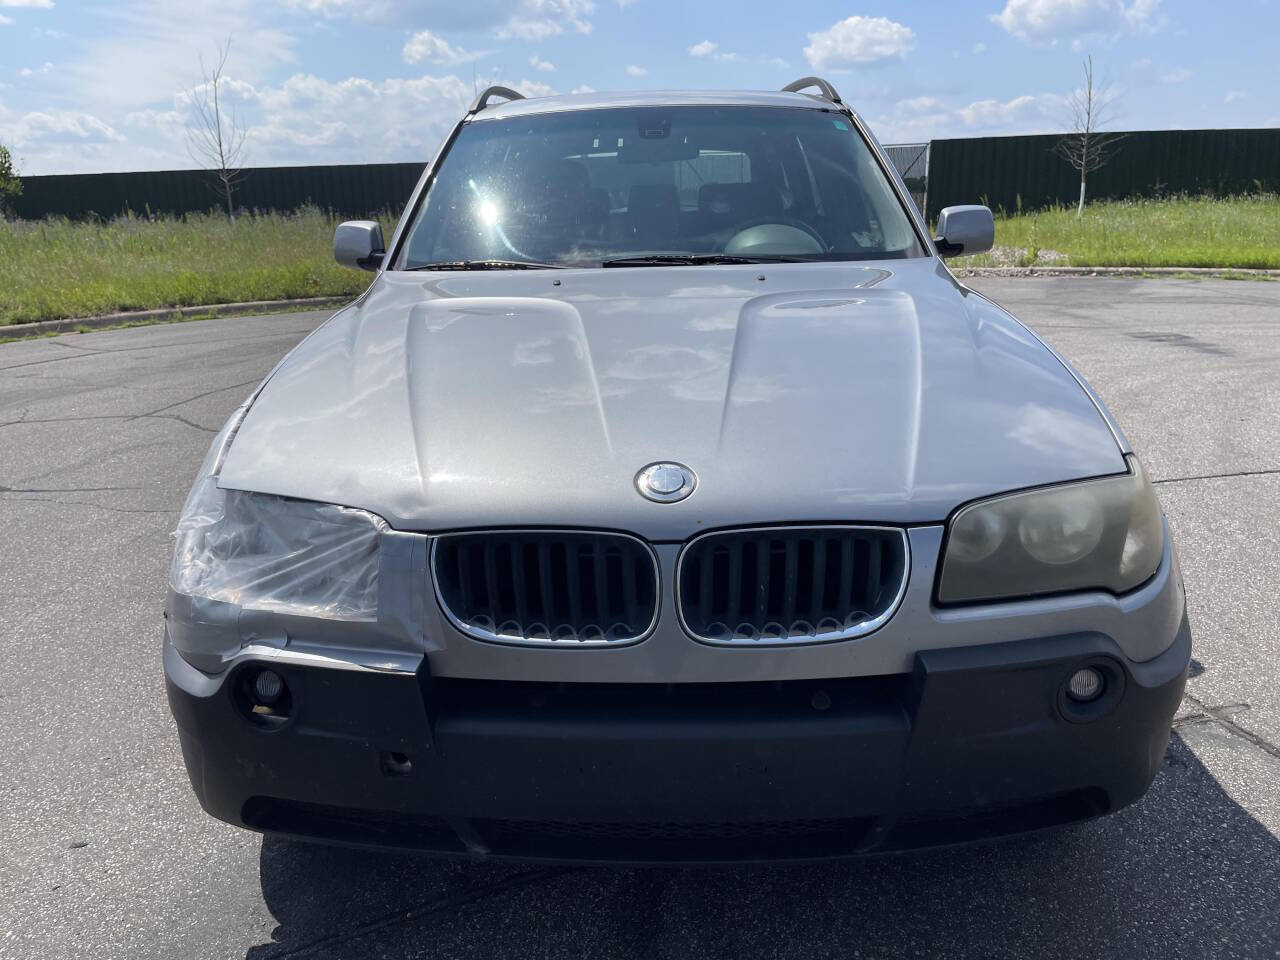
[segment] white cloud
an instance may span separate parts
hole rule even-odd
[[[402,48],[402,57],[407,64],[423,62],[445,65],[453,65],[481,58],[487,55],[487,51],[472,52],[452,45],[442,38],[427,30],[423,30],[412,35]]]
[[[158,132],[167,135],[173,135],[182,136],[185,130],[186,114],[178,110],[157,110],[149,108],[141,111],[133,111],[126,114],[124,121],[125,125],[140,130]]]
[[[582,84],[570,90],[572,94],[587,94],[596,92],[595,88],[585,84]]]
[[[1223,102],[1226,104],[1246,99],[1247,95],[1244,91],[1236,90],[1231,90],[1226,95]]]
[[[1158,64],[1151,59],[1145,57],[1132,62],[1126,71],[1124,83],[1126,88],[1148,87],[1181,83],[1193,76],[1193,72],[1188,68],[1179,66],[1171,68],[1163,64]]]
[[[719,46],[715,41],[704,40],[688,48],[688,53],[692,56],[698,58],[711,58],[718,61],[725,62],[736,61],[740,59],[740,54],[733,52],[723,52],[719,50]]]
[[[45,111],[28,112],[0,128],[0,139],[8,141],[17,147],[26,149],[61,143],[89,143],[122,142],[126,139],[108,124],[92,114],[79,111],[53,109]]]
[[[974,44],[971,50],[971,55],[978,55],[982,53],[986,50],[986,45],[982,41]]]
[[[1085,35],[1114,33],[1126,29],[1139,29],[1151,26],[1160,0],[1134,0],[1127,7],[1123,0],[1008,0],[1000,13],[991,15],[990,19],[1010,34],[1023,40],[1041,42],[1080,37]]]
[[[852,16],[836,23],[826,30],[809,34],[809,44],[803,51],[808,62],[815,69],[840,70],[863,64],[905,56],[914,46],[915,34],[910,28],[884,17]]]
[[[939,99],[929,96],[922,96],[899,101],[897,105],[897,109],[916,114],[935,111],[943,109],[945,105]]]
[[[645,68],[637,65],[627,65],[626,70],[627,74],[634,77],[639,77],[647,75],[649,71]]]
[[[307,74],[297,74],[276,85],[253,85],[240,81],[228,82],[228,94],[247,130],[247,165],[425,161],[464,112],[473,95],[471,80],[449,75],[377,80],[355,77],[335,82]],[[18,118],[0,116],[0,140],[20,147],[30,173],[157,169],[193,166],[184,142],[190,95],[176,95],[171,109],[147,108],[126,113],[122,125],[129,133],[128,140],[113,127],[89,113],[51,110]]]
[[[527,97],[540,97],[551,96],[555,94],[555,90],[549,85],[543,82],[532,80],[526,78],[521,80],[515,87]]]
[[[40,74],[46,74],[50,72],[54,69],[54,64],[47,61],[37,68],[21,68],[18,72],[18,77],[27,78]]]
[[[1060,132],[1066,107],[1065,96],[1047,93],[1015,97],[1008,100],[984,99],[955,107],[937,98],[924,96],[897,102],[892,112],[872,120],[870,125],[884,143],[918,142],[932,139],[963,136]]]
[[[529,40],[537,40],[571,31],[583,34],[590,33],[592,29],[590,17],[594,12],[594,0],[520,0],[515,10],[497,32],[499,39],[514,37]]]
[[[262,5],[251,0],[221,0],[216,4],[177,4],[160,0],[134,0],[103,7],[101,19],[95,21],[92,42],[77,45],[79,59],[61,66],[48,82],[60,95],[93,112],[102,114],[153,107],[173,93],[199,82],[201,75],[200,56],[208,63],[220,39],[233,38],[226,73],[248,83],[263,83],[278,67],[294,62],[297,40],[291,32],[263,23]]]
[[[967,127],[978,128],[1006,127],[1016,123],[1045,118],[1050,107],[1056,107],[1062,105],[1062,98],[1052,95],[1024,95],[1005,101],[987,99],[973,102],[957,110],[956,114]]]
[[[529,58],[529,65],[537,70],[545,72],[555,72],[556,68],[554,64],[541,58],[535,54]]]
[[[0,7],[7,8],[48,9],[54,6],[53,0],[0,0]]]
[[[324,147],[325,162],[340,162],[424,158],[460,115],[473,95],[471,85],[456,76],[397,78],[375,81],[355,76],[335,83],[312,75],[296,74],[280,85],[256,88],[248,105],[256,109],[257,119],[248,126],[248,138],[254,164],[308,162],[314,148]],[[376,144],[377,157],[370,157],[370,144]]]
[[[11,18],[4,15],[0,14],[0,25],[13,25],[15,21]]]
[[[468,0],[462,3],[424,2],[420,0],[283,0],[284,5],[297,10],[330,18],[349,17],[356,20],[400,24],[420,22],[428,16],[434,31],[458,30],[472,32],[493,30],[500,39],[512,38],[538,40],[567,32],[588,33],[592,30],[591,17],[595,9],[594,0]]]

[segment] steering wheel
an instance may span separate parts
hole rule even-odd
[[[794,217],[775,215],[767,215],[750,219],[738,225],[735,234],[726,242],[723,253],[744,253],[753,247],[768,246],[786,246],[788,241],[799,239],[793,231],[798,231],[815,243],[816,249],[808,250],[785,249],[762,251],[757,252],[805,254],[806,253],[829,253],[829,248],[822,236],[809,223]],[[782,236],[770,236],[767,231],[760,231],[755,229],[767,226],[777,226],[790,229]],[[745,239],[744,234],[756,230],[757,236]]]

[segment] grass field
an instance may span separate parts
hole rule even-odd
[[[57,221],[0,223],[0,325],[40,320],[81,317],[124,310],[317,296],[357,295],[369,283],[369,274],[337,266],[330,255],[334,220],[317,209],[305,209],[293,214],[241,217],[233,225],[218,215],[189,216],[182,220],[122,218],[106,223]],[[1223,200],[1188,198],[1094,204],[1079,219],[1071,208],[997,218],[996,250],[991,254],[954,261],[959,266],[1020,265],[1219,267],[1223,268],[1280,267],[1280,196],[1269,195]],[[389,239],[391,223],[383,222]]]
[[[960,266],[1122,266],[1159,267],[1280,268],[1280,197],[1273,194],[1228,199],[1182,198],[1099,203],[1086,206],[1083,216],[1078,217],[1074,207],[1001,217],[996,220],[996,249],[990,254],[953,261]]]
[[[292,214],[242,217],[233,224],[218,215],[194,215],[181,220],[120,218],[107,223],[55,221],[0,223],[0,325],[40,320],[87,316],[124,310],[331,295],[356,295],[367,286],[371,274],[338,266],[332,258],[333,219],[317,209],[305,209]],[[389,238],[391,222],[384,222],[385,235]]]

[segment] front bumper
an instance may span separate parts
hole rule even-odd
[[[650,862],[818,858],[935,845],[1045,827],[1111,812],[1142,797],[1160,766],[1190,659],[1190,632],[1185,615],[1172,645],[1150,661],[1131,662],[1109,636],[1086,633],[917,652],[911,672],[851,678],[708,684],[543,683],[431,677],[422,659],[417,671],[318,666],[275,657],[242,659],[217,678],[188,665],[165,638],[167,688],[191,781],[204,809],[221,820],[255,829],[323,840],[489,857]],[[242,673],[267,665],[284,677],[291,699],[288,721],[266,728],[245,709]],[[1076,669],[1092,662],[1111,677],[1108,691],[1093,708],[1064,709],[1063,684]]]

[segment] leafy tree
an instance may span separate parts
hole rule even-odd
[[[16,171],[10,152],[4,145],[0,144],[0,216],[12,210],[12,202],[23,193],[23,184]]]

